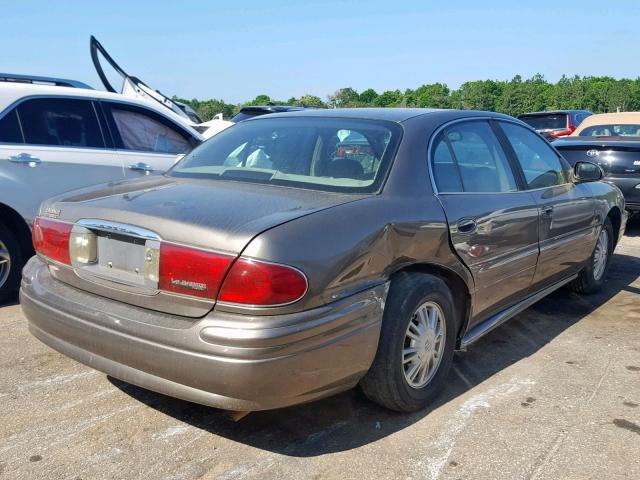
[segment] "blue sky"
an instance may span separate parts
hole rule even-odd
[[[88,52],[89,36],[93,33],[125,70],[164,92],[190,98],[221,98],[234,103],[265,93],[278,100],[309,93],[323,97],[341,87],[350,86],[360,91],[370,87],[377,90],[414,88],[424,83],[444,82],[454,89],[467,79],[511,79],[516,73],[525,76],[541,73],[554,82],[564,73],[635,78],[640,76],[640,2],[541,0],[534,2],[500,1],[383,1],[351,2],[328,0],[309,2],[276,0],[258,1],[163,2],[159,1],[111,2],[41,2],[0,0],[2,31],[0,43],[0,71],[58,76],[77,79],[99,86]]]

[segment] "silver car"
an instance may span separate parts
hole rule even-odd
[[[0,303],[18,289],[23,263],[33,255],[30,227],[42,201],[57,194],[89,185],[135,178],[165,171],[175,163],[178,154],[184,153],[200,143],[204,138],[186,123],[184,119],[159,103],[96,90],[80,82],[55,78],[0,74]]]

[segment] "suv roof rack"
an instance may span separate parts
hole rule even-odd
[[[91,86],[82,82],[74,80],[40,76],[15,74],[0,73],[0,82],[28,83],[31,84],[39,84],[55,86],[70,87],[94,90]]]

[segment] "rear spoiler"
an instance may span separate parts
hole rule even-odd
[[[184,119],[190,125],[203,122],[194,122],[194,119],[190,117],[182,106],[157,90],[154,90],[139,79],[126,73],[113,59],[93,35],[90,38],[90,51],[92,60],[98,75],[104,86],[107,91],[133,97],[139,98],[152,99],[175,113]],[[119,92],[112,86],[104,72],[98,54],[99,52],[103,57],[111,66],[123,79],[123,84],[121,92]]]

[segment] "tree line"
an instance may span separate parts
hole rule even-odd
[[[304,95],[299,98],[292,97],[287,100],[274,99],[267,95],[258,95],[255,99],[239,104],[230,104],[218,99],[204,100],[173,98],[188,104],[198,112],[203,119],[208,120],[220,112],[226,118],[230,118],[244,106],[263,105],[268,103],[330,108],[367,107],[422,107],[484,110],[516,115],[528,112],[558,109],[583,109],[598,113],[621,111],[640,111],[640,76],[634,80],[605,77],[564,76],[556,83],[549,82],[539,74],[525,80],[519,75],[509,81],[483,80],[465,82],[457,89],[451,89],[444,83],[425,84],[414,89],[384,91],[379,93],[370,88],[359,92],[349,87],[339,89],[324,100],[315,95]]]

